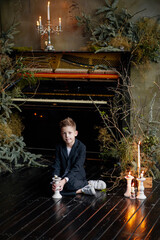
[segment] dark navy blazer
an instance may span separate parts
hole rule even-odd
[[[56,147],[55,162],[53,165],[53,176],[56,175],[61,177],[63,178],[68,176],[69,180],[65,185],[65,190],[70,191],[75,191],[83,187],[88,184],[87,180],[86,179],[86,174],[84,168],[84,164],[86,156],[86,147],[82,142],[77,139],[75,139],[75,141],[74,145],[73,145],[70,153],[68,157],[68,155],[66,145],[64,142],[60,144]]]

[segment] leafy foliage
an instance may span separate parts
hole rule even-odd
[[[100,148],[101,156],[104,161],[111,160],[120,164],[115,164],[115,169],[120,167],[121,173],[120,178],[124,178],[128,171],[132,171],[133,175],[137,176],[137,157],[138,159],[137,150],[138,142],[141,141],[141,167],[144,171],[146,176],[151,176],[155,179],[160,179],[160,150],[159,139],[158,135],[159,127],[160,122],[154,120],[153,115],[154,107],[153,100],[155,96],[154,95],[150,105],[150,109],[147,120],[146,117],[143,113],[145,108],[139,108],[135,102],[132,97],[132,88],[131,84],[126,85],[124,80],[123,86],[125,86],[125,92],[121,89],[116,89],[116,93],[113,102],[108,101],[107,105],[108,112],[101,111],[97,105],[96,107],[99,112],[104,123],[104,127],[99,129],[99,134],[98,139],[100,143]],[[126,90],[128,93],[128,95],[132,102],[131,107],[130,106],[130,102],[126,96]],[[130,124],[128,117],[130,115],[132,124]],[[119,123],[119,120],[123,122],[122,127]]]
[[[136,23],[132,20],[135,14],[133,15],[129,14],[127,10],[118,8],[118,0],[105,0],[105,5],[96,11],[96,12],[92,19],[90,16],[86,16],[83,12],[81,16],[76,17],[78,21],[79,25],[83,26],[86,33],[90,39],[88,48],[93,51],[99,52],[118,51],[126,50],[132,52],[133,60],[137,64],[143,63],[149,61],[159,61],[160,51],[160,26],[157,20],[152,18],[140,18]]]
[[[45,166],[39,163],[35,160],[41,158],[41,155],[37,155],[29,152],[25,150],[26,144],[25,146],[24,140],[21,134],[23,127],[19,118],[15,115],[13,115],[13,109],[21,111],[17,104],[13,104],[12,97],[16,96],[21,95],[21,88],[26,85],[35,83],[35,80],[32,74],[25,71],[21,59],[19,59],[14,63],[8,54],[10,54],[12,50],[14,44],[11,42],[14,38],[14,34],[17,34],[16,28],[16,24],[13,24],[7,32],[1,34],[0,39],[0,171],[11,171],[15,168],[21,167],[25,165],[31,166]],[[12,92],[12,86],[15,86]]]
[[[10,27],[6,32],[2,31],[1,33],[0,40],[0,53],[3,54],[7,54],[5,53],[10,54],[12,51],[12,49],[14,45],[13,41],[14,39],[14,35],[18,33],[19,31],[16,30],[16,28],[18,24],[16,23],[14,23],[14,24],[10,26]]]
[[[9,42],[14,40],[14,35],[17,34],[16,28],[17,24],[13,24],[8,30],[6,33],[2,32],[0,36],[0,91],[1,93],[6,90],[11,89],[13,85],[14,87],[14,92],[12,92],[12,98],[14,93],[17,94],[17,92],[20,96],[22,87],[29,84],[35,84],[36,82],[32,72],[28,71],[26,73],[26,71],[22,62],[22,57],[21,57],[14,62],[13,62],[12,58],[10,58],[8,54],[10,54],[13,50],[13,49],[14,44],[11,42]]]
[[[25,145],[23,137],[22,137],[17,136],[13,134],[9,137],[5,136],[5,139],[1,139],[0,144],[1,144],[0,149],[0,166],[3,170],[12,172],[13,167],[14,168],[18,168],[26,165],[29,166],[42,166],[42,164],[39,164],[36,160],[42,156],[40,155],[36,155],[24,150],[26,145]]]
[[[13,102],[11,96],[9,96],[4,92],[3,91],[0,97],[0,114],[1,112],[0,119],[2,121],[4,121],[10,118],[12,112],[11,108],[16,108],[20,111],[21,111],[19,107],[15,104]]]
[[[159,62],[160,58],[160,25],[155,19],[149,18],[143,18],[136,22],[137,29],[137,33],[138,39],[136,43],[132,49],[133,53],[133,60],[137,63],[145,63],[149,61],[154,62]]]

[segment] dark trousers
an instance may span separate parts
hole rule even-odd
[[[87,185],[88,185],[88,183],[86,179],[82,180],[74,179],[70,179],[65,185],[63,191],[61,191],[61,194],[64,195],[75,195],[77,190],[81,189],[82,188]]]

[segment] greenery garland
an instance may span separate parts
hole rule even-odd
[[[17,104],[13,104],[12,97],[20,96],[22,87],[27,84],[34,84],[35,80],[32,74],[26,74],[21,59],[19,59],[14,63],[8,54],[10,54],[14,45],[12,42],[16,33],[17,33],[16,28],[17,24],[13,24],[6,33],[2,32],[0,38],[0,171],[7,171],[12,172],[16,168],[24,166],[47,166],[37,162],[37,160],[41,158],[41,154],[34,154],[29,152],[25,150],[26,145],[22,136],[21,135],[23,128],[21,121],[18,114],[13,113],[13,109],[21,111]],[[22,77],[20,78],[16,76],[21,73]],[[12,86],[15,86],[13,90],[12,92]]]
[[[89,39],[87,50],[99,52],[120,51],[130,51],[132,56],[132,61],[137,64],[141,64],[152,61],[153,62],[158,62],[160,59],[160,25],[157,19],[155,18],[140,17],[137,21],[133,21],[133,17],[141,11],[132,15],[128,13],[127,9],[119,9],[118,4],[119,0],[105,0],[105,5],[96,11],[93,17],[88,16],[84,13],[81,14],[81,16],[76,16],[79,25],[83,26],[84,32]]]

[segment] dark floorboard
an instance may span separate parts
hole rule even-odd
[[[0,177],[0,239],[4,240],[8,239],[13,240],[35,239],[44,240],[48,240],[52,239],[59,240],[95,240],[102,239],[106,240],[118,239],[122,240],[129,239],[135,240],[143,239],[160,240],[160,183],[154,183],[152,189],[145,189],[146,199],[142,201],[137,199],[133,200],[124,197],[126,182],[112,191],[107,193],[99,191],[96,196],[78,195],[74,197],[70,196],[60,199],[53,200],[50,182],[51,180],[51,168],[24,168],[11,174],[5,174]],[[86,168],[88,179],[97,179],[100,175],[100,167],[98,162],[89,162]]]

